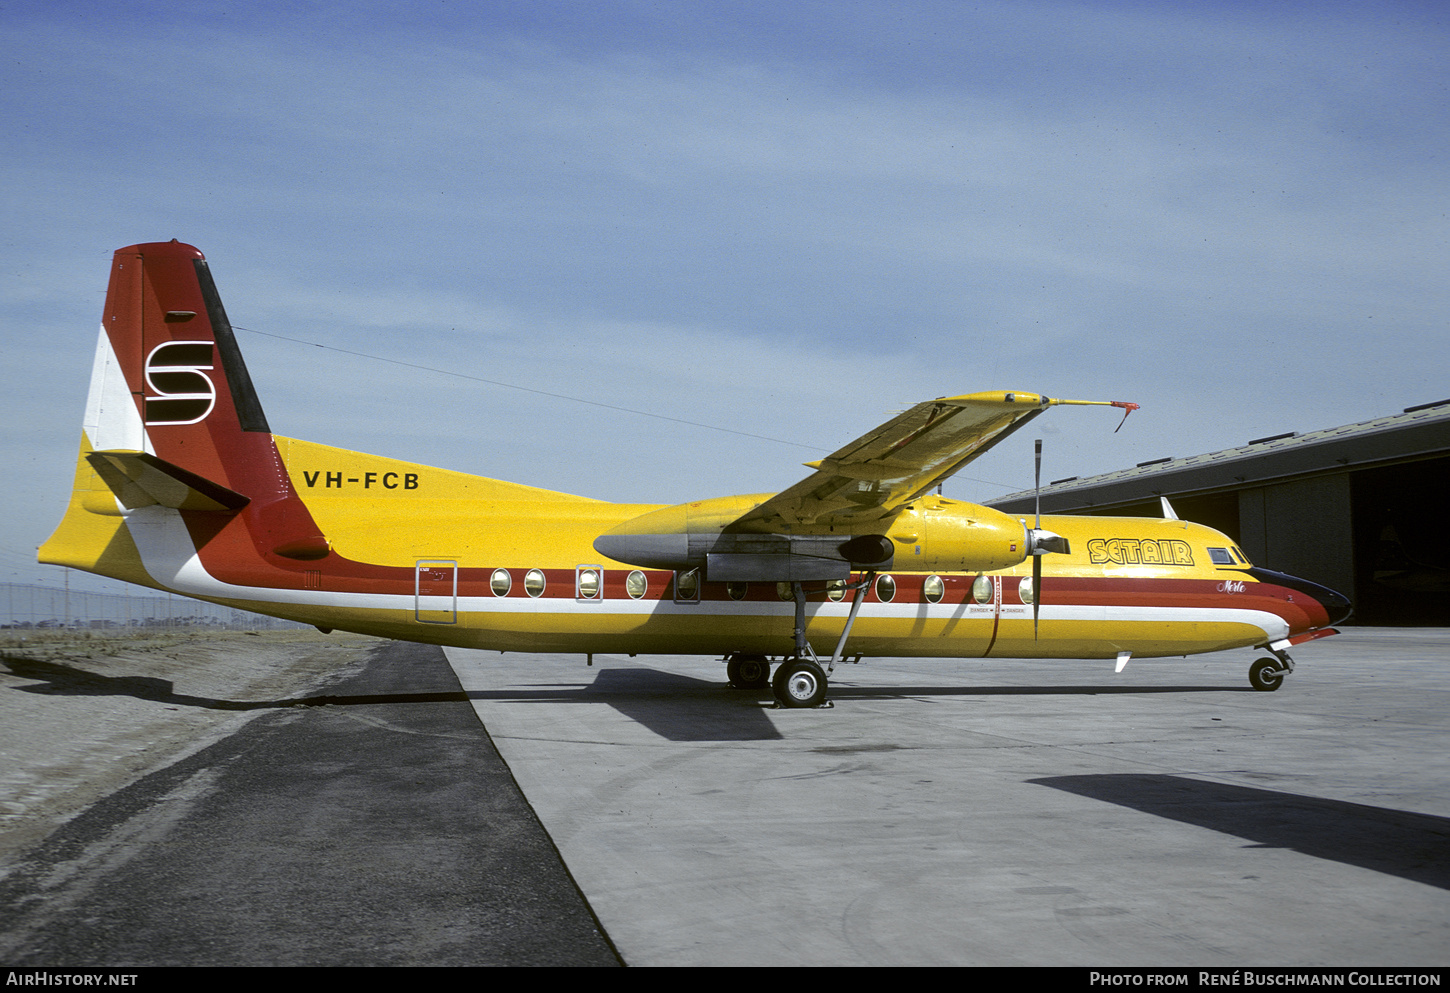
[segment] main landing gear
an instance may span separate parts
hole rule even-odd
[[[727,676],[731,685],[738,689],[751,690],[771,689],[778,703],[785,707],[819,707],[826,703],[828,680],[825,670],[816,659],[787,658],[778,665],[773,680],[770,673],[771,663],[766,656],[740,653],[732,656],[727,660]]]
[[[821,706],[826,703],[827,681],[826,672],[814,660],[797,658],[781,662],[772,681],[772,689],[777,700],[782,706],[796,708]]]
[[[763,655],[735,654],[728,659],[727,674],[732,684],[738,687],[753,689],[763,688],[768,682],[779,705],[788,708],[830,707],[827,697],[828,675],[841,656],[867,590],[874,582],[875,572],[870,570],[863,581],[853,587],[854,595],[849,615],[831,658],[823,666],[806,637],[805,607],[807,595],[801,582],[791,582],[795,607],[795,620],[793,634],[795,653],[779,664],[772,680],[769,676],[769,660]]]
[[[1259,659],[1252,664],[1249,674],[1249,682],[1254,690],[1268,692],[1277,690],[1282,684],[1284,676],[1292,672],[1295,666],[1286,652],[1276,651],[1274,657],[1267,657]]]
[[[766,656],[740,653],[731,656],[727,662],[727,677],[733,686],[743,689],[764,689],[771,686],[770,671],[770,664]]]
[[[788,708],[811,708],[831,705],[826,699],[828,682],[827,673],[840,656],[865,592],[874,576],[874,571],[857,588],[848,620],[832,657],[823,669],[806,637],[805,607],[807,595],[801,582],[791,582],[796,614],[793,633],[795,654],[781,663],[772,679],[772,690],[779,705]]]

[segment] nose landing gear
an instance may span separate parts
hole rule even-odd
[[[1252,688],[1258,691],[1271,692],[1279,688],[1285,676],[1293,671],[1294,665],[1287,653],[1280,651],[1275,653],[1275,657],[1260,658],[1252,664],[1249,674],[1249,681]]]

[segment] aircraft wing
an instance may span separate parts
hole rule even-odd
[[[725,527],[725,532],[805,534],[860,531],[858,527],[891,521],[906,506],[1050,406],[1065,404],[1119,406],[1130,411],[1138,406],[1122,402],[1058,400],[1031,393],[995,391],[936,399],[918,404],[822,460],[807,465],[816,470],[811,476],[774,496]]]

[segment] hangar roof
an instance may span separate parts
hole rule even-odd
[[[1288,479],[1450,455],[1450,404],[1449,400],[1408,408],[1404,412],[1353,424],[1301,434],[1292,433],[1253,440],[1243,446],[1202,455],[1154,460],[1126,469],[1094,476],[1054,481],[1041,489],[1043,512],[1107,509],[1167,496],[1210,493],[1260,486]],[[1030,512],[1034,505],[1034,492],[1026,490],[989,501],[989,505],[1008,512]]]

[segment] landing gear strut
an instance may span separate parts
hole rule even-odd
[[[794,643],[795,655],[779,666],[772,681],[773,692],[781,706],[791,708],[831,706],[826,700],[828,680],[827,675],[842,656],[848,638],[867,590],[875,579],[875,570],[868,572],[866,578],[854,587],[855,593],[847,620],[831,658],[823,667],[805,635],[806,622],[805,615],[806,593],[801,582],[792,582],[795,607]]]
[[[1282,683],[1284,676],[1292,672],[1294,667],[1293,662],[1285,652],[1280,651],[1275,653],[1275,657],[1265,657],[1254,662],[1250,669],[1249,680],[1252,687],[1258,691],[1270,692],[1278,689]]]

